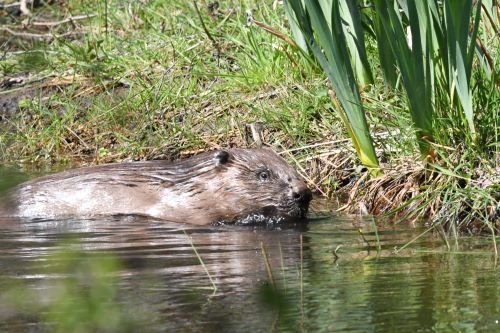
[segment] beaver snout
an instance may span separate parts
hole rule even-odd
[[[295,202],[301,206],[306,207],[307,207],[309,203],[312,199],[312,193],[307,187],[303,187],[303,188],[296,190],[298,189],[293,190],[291,196],[294,202]]]
[[[301,211],[301,215],[305,215],[308,209],[310,201],[312,200],[312,193],[305,183],[301,182],[298,184],[291,184],[290,187],[289,197],[291,201]]]
[[[278,206],[279,211],[290,217],[305,218],[308,211],[310,201],[312,200],[312,193],[305,184],[297,186],[290,186],[290,190],[286,196],[282,199],[284,200],[282,204]]]

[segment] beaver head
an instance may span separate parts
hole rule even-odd
[[[216,219],[233,221],[255,213],[262,214],[266,216],[278,216],[286,218],[304,218],[308,210],[309,204],[312,198],[312,194],[300,175],[282,158],[270,149],[264,148],[260,149],[234,149],[220,150],[212,153],[216,173],[206,181],[206,189],[210,196],[209,200],[213,201],[211,209],[218,211]]]

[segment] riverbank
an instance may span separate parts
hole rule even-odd
[[[70,1],[33,8],[29,17],[5,8],[1,17],[0,43],[4,52],[0,61],[0,162],[28,168],[50,168],[55,165],[73,165],[104,163],[115,161],[182,157],[217,147],[254,145],[250,128],[260,124],[263,142],[282,152],[285,158],[292,162],[317,192],[329,196],[340,193],[347,197],[345,210],[352,213],[377,214],[398,211],[397,216],[409,220],[431,219],[435,228],[452,231],[493,232],[500,228],[499,186],[498,117],[491,120],[493,131],[483,144],[488,150],[457,143],[435,147],[437,154],[435,165],[424,164],[420,159],[409,114],[400,111],[408,109],[404,96],[385,89],[381,74],[376,75],[375,84],[364,91],[362,97],[384,175],[378,178],[371,178],[360,163],[329,95],[330,86],[317,66],[296,55],[298,51],[257,25],[247,26],[246,10],[252,10],[253,19],[286,34],[288,30],[281,5],[232,2],[200,6],[201,20],[192,4],[181,1],[140,4],[104,3],[88,5]],[[498,97],[486,97],[485,108],[498,110]]]

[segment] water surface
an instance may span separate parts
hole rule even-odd
[[[430,233],[418,237],[423,231],[410,226],[375,226],[373,221],[334,216],[312,220],[306,227],[279,227],[273,229],[231,226],[199,227],[164,222],[141,217],[122,216],[96,220],[26,221],[8,221],[0,231],[0,282],[5,288],[0,289],[0,332],[52,331],[48,322],[66,318],[68,311],[79,313],[85,321],[95,307],[102,312],[109,311],[122,321],[131,320],[131,332],[139,325],[144,332],[434,332],[494,332],[500,329],[499,273],[490,245],[491,239],[463,239],[459,248],[447,249],[439,235]],[[104,300],[87,295],[93,288],[109,294]],[[114,268],[98,265],[112,257]],[[94,277],[100,273],[112,278],[103,282]],[[19,300],[12,296],[12,290],[25,296]],[[397,253],[405,244],[415,239],[413,243]],[[96,298],[105,305],[94,304]]]

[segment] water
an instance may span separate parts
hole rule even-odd
[[[330,214],[325,217],[313,219],[307,226],[296,226],[271,229],[233,226],[201,227],[170,223],[146,218],[125,216],[94,220],[26,221],[4,219],[0,233],[0,332],[108,331],[153,332],[499,332],[500,328],[499,270],[492,250],[491,237],[465,238],[447,248],[439,234],[402,224],[396,226],[367,219],[349,218]]]

